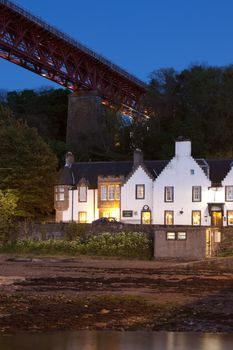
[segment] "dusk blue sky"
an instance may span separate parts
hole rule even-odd
[[[164,67],[173,67],[179,71],[193,64],[200,63],[221,66],[233,64],[233,0],[66,0],[18,0],[18,4],[23,6],[34,14],[40,16],[45,20],[97,52],[105,56],[141,79],[147,82],[149,74],[154,70]],[[1,78],[0,89],[10,89],[37,88],[41,86],[58,86],[45,79],[1,59],[0,60],[0,68]]]

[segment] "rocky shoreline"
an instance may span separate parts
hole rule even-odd
[[[218,332],[233,333],[233,271],[216,269],[203,268],[203,264],[193,269],[193,263],[187,264],[175,262],[135,261],[53,258],[18,258],[6,256],[0,256],[1,267],[0,280],[0,334],[9,334],[21,332],[40,332],[82,330],[121,330],[187,331],[202,332]]]

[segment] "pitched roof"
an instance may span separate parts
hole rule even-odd
[[[81,178],[85,178],[90,184],[90,188],[97,188],[98,176],[118,176],[122,175],[126,177],[131,171],[133,167],[133,161],[110,161],[108,162],[77,162],[72,164],[71,168],[65,167],[60,171],[59,184],[64,185],[70,185],[74,184],[77,185]],[[225,177],[231,168],[232,160],[205,160],[209,166],[209,176],[212,184],[218,186]],[[153,160],[149,161],[143,161],[146,167],[154,179],[162,172],[162,171],[168,163],[170,161],[164,160]],[[201,166],[203,165],[203,160],[197,159],[197,163]]]
[[[233,160],[229,159],[227,160],[206,160],[209,166],[210,171],[209,176],[213,186],[216,185],[216,186],[220,185],[222,180],[223,180],[230,170],[231,169],[232,161]]]
[[[121,175],[126,176],[129,174],[133,167],[133,161],[116,161],[112,162],[77,162],[73,164],[71,168],[65,167],[61,170],[59,180],[59,184],[68,185],[72,185],[72,172],[74,176],[75,184],[79,182],[81,178],[85,178],[89,183],[91,188],[97,188],[98,176],[106,176],[110,175],[119,176]],[[148,170],[154,178],[161,172],[168,162],[169,161],[145,161],[144,163]]]

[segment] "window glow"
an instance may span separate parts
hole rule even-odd
[[[81,223],[86,223],[87,221],[87,212],[78,212],[78,222]]]
[[[165,211],[165,225],[173,225],[174,221],[174,216],[173,211]]]
[[[192,225],[196,226],[200,226],[201,224],[201,211],[193,211],[192,214]]]

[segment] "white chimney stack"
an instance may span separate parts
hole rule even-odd
[[[182,138],[184,137],[179,137],[175,144],[175,156],[178,157],[187,157],[191,156],[191,141],[187,139]]]

